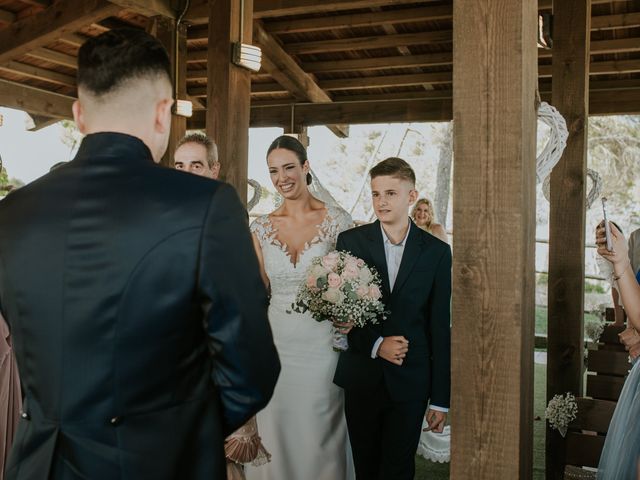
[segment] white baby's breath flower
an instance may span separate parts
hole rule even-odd
[[[569,392],[564,395],[555,395],[549,402],[545,412],[545,417],[548,421],[551,428],[558,430],[563,437],[566,435],[568,425],[577,417],[578,409],[575,396]]]

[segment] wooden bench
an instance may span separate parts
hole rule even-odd
[[[631,367],[626,350],[619,340],[618,334],[624,331],[625,327],[607,323],[599,340],[597,349],[588,351],[586,395],[592,398],[578,398],[578,416],[569,426],[566,438],[566,465],[564,475],[565,480],[596,479],[596,472],[582,467],[597,468],[604,444],[607,431],[626,378]],[[606,319],[613,321],[613,309],[607,309]]]
[[[577,418],[569,424],[566,440],[566,456],[565,479],[590,478],[595,478],[595,473],[581,468],[586,467],[597,468],[599,460],[604,444],[605,436],[615,409],[616,402],[589,398],[577,398],[578,410]]]

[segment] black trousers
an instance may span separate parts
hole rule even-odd
[[[397,402],[393,401],[384,385],[380,385],[376,390],[357,390],[345,389],[345,412],[354,461],[357,480],[413,480],[415,472],[415,457],[420,436],[423,418],[426,412],[427,400]]]

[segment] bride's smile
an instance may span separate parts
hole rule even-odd
[[[277,148],[269,153],[267,160],[271,181],[281,195],[287,199],[295,199],[301,196],[307,189],[306,177],[309,170],[308,162],[301,163],[294,152],[283,148]]]

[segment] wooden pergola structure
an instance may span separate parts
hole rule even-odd
[[[582,336],[585,224],[586,123],[588,114],[640,114],[640,0],[539,0],[538,6],[530,0],[201,0],[191,0],[183,25],[175,27],[179,0],[0,0],[0,105],[30,112],[37,129],[71,116],[71,105],[76,94],[76,54],[85,39],[121,25],[147,29],[161,39],[177,62],[177,97],[194,102],[193,118],[175,117],[172,144],[189,128],[206,128],[219,144],[223,178],[246,193],[249,127],[278,126],[295,133],[310,125],[326,125],[338,136],[348,135],[348,124],[455,120],[454,222],[455,226],[452,423],[454,432],[451,476],[455,479],[531,478],[533,385],[536,89],[566,117],[570,135],[564,157],[552,174],[550,259],[548,396],[566,391],[582,392]],[[263,48],[262,71],[253,73],[232,64],[231,44],[241,40]],[[547,478],[561,478],[563,440],[551,433],[547,436]],[[555,24],[552,50],[536,50],[538,12],[552,12]]]

